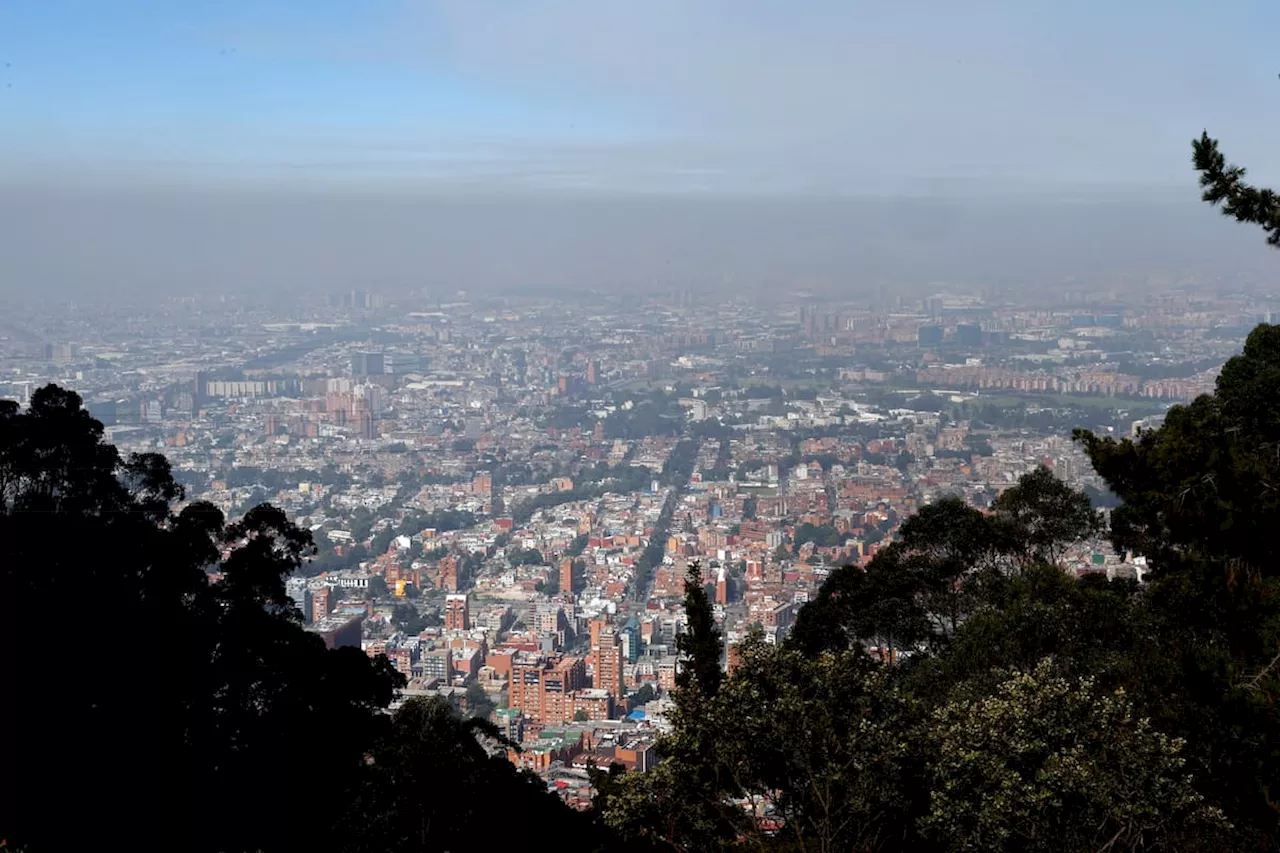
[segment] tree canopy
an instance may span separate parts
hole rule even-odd
[[[847,567],[832,574],[784,644],[769,644],[753,636],[735,650],[739,664],[729,676],[702,677],[703,662],[718,656],[718,640],[694,569],[686,584],[686,659],[676,693],[675,730],[662,744],[664,758],[653,773],[606,782],[599,803],[603,819],[621,835],[664,850],[731,849],[744,842],[764,850],[923,851],[1250,850],[1271,844],[1277,827],[1261,813],[1266,788],[1255,787],[1251,805],[1240,779],[1239,731],[1227,725],[1218,741],[1223,767],[1170,706],[1167,693],[1197,694],[1204,671],[1180,671],[1172,638],[1179,628],[1158,611],[1158,581],[1144,589],[1132,581],[1073,576],[1059,561],[1104,532],[1104,521],[1083,496],[1040,467],[1001,494],[988,514],[949,498],[926,505],[866,567]],[[1268,778],[1260,756],[1249,778],[1256,787]],[[1226,792],[1224,775],[1237,777]]]
[[[751,638],[734,651],[740,664],[711,691],[702,689],[697,655],[690,656],[676,695],[675,724],[655,773],[608,783],[600,798],[601,817],[621,834],[665,850],[728,849],[743,843],[765,850],[947,851],[1266,850],[1280,845],[1280,702],[1280,580],[1271,530],[1280,518],[1280,405],[1280,327],[1262,325],[1222,370],[1215,393],[1171,409],[1161,427],[1126,440],[1075,433],[1115,501],[1108,518],[1046,468],[1036,468],[1000,494],[985,513],[949,497],[924,506],[867,565],[837,569],[801,613],[790,636],[778,645]],[[1063,565],[1105,536],[1122,556],[1146,562],[1141,580],[1074,574]],[[700,648],[706,593],[685,587],[690,649]]]
[[[382,656],[371,658],[357,648],[327,649],[319,636],[305,631],[284,583],[314,550],[310,535],[267,504],[231,522],[214,506],[198,502],[173,510],[183,494],[162,455],[119,455],[74,393],[49,385],[35,392],[27,408],[0,401],[0,680],[5,685],[4,718],[12,736],[0,739],[0,839],[33,850],[88,850],[110,845],[146,850],[247,851],[364,849],[359,839],[378,839],[380,849],[426,850],[472,829],[467,812],[437,803],[431,839],[402,833],[415,814],[417,789],[396,784],[398,770],[449,752],[472,757],[477,790],[507,792],[506,807],[550,821],[574,819],[571,811],[503,759],[487,759],[473,732],[489,733],[435,706],[410,709],[393,718],[385,712],[404,680]],[[89,609],[88,625],[50,655],[49,604],[71,602]],[[431,763],[442,780],[452,777]]]

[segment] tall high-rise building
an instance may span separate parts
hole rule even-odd
[[[448,683],[452,676],[451,653],[447,647],[426,652],[421,658],[423,675],[428,681],[436,679]]]
[[[600,377],[600,366],[598,361],[593,359],[588,362],[586,372],[586,382],[593,386],[598,384]]]
[[[641,639],[641,631],[639,621],[632,615],[619,631],[619,639],[621,643],[623,655],[629,663],[637,663]]]
[[[68,343],[52,343],[44,345],[43,351],[44,359],[55,364],[63,365],[71,363],[74,359],[74,349],[72,345]]]
[[[982,346],[983,340],[983,335],[981,326],[976,324],[960,324],[956,326],[955,337],[956,342],[962,346],[974,348]]]
[[[365,383],[356,387],[355,393],[358,404],[372,414],[375,418],[381,416],[386,408],[387,398],[387,393],[381,386],[371,383]]]
[[[140,404],[140,420],[144,423],[157,424],[162,422],[163,418],[163,410],[161,400],[148,400]]]
[[[561,559],[559,570],[559,580],[560,592],[564,594],[572,594],[574,591],[574,570],[572,558],[567,558]]]
[[[376,420],[371,412],[361,410],[359,420],[359,433],[362,440],[374,440],[377,436]]]
[[[939,345],[943,342],[944,334],[943,326],[934,325],[921,325],[918,330],[918,345],[922,347],[930,347]]]
[[[438,564],[437,587],[455,592],[459,589],[458,567],[456,558],[450,554],[440,560]]]
[[[357,352],[351,358],[351,372],[354,377],[364,377],[385,373],[384,355],[380,352]]]
[[[118,424],[119,412],[119,403],[113,399],[106,399],[86,403],[85,408],[92,417],[107,426],[112,426]]]
[[[357,649],[361,648],[363,613],[352,615],[338,615],[316,619],[305,629],[321,637],[327,648],[331,649],[352,647]]]
[[[297,605],[307,623],[312,622],[314,617],[313,608],[313,596],[306,579],[299,577],[293,577],[286,580],[286,592]]]
[[[619,639],[613,628],[608,626],[602,626],[593,632],[590,657],[593,671],[593,687],[604,690],[614,697],[622,697],[622,651]]]
[[[464,631],[470,629],[470,620],[468,598],[467,594],[451,594],[446,596],[445,611],[445,617],[444,621],[446,630],[460,630]]]
[[[554,635],[555,641],[554,645],[558,646],[562,638],[566,622],[565,616],[561,605],[554,600],[547,602],[539,602],[537,606],[533,621],[533,625],[540,636]]]
[[[523,654],[511,660],[511,672],[508,682],[508,705],[513,710],[519,711],[527,717],[536,720],[541,718],[541,693],[542,673],[545,668],[545,661],[535,656]]]
[[[331,612],[332,602],[331,589],[327,586],[322,586],[312,591],[312,612],[314,621],[324,618]]]
[[[334,307],[349,308],[357,310],[384,308],[385,300],[382,294],[375,293],[362,290],[352,290],[344,293],[332,294],[329,298],[329,306]]]

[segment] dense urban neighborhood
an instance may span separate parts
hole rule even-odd
[[[331,647],[357,647],[388,659],[408,681],[400,699],[437,694],[463,712],[492,719],[515,745],[510,760],[541,774],[570,804],[590,803],[589,767],[649,768],[655,738],[668,729],[687,568],[697,565],[734,664],[734,647],[755,630],[770,644],[786,639],[800,609],[838,566],[866,564],[919,508],[951,495],[982,509],[1026,473],[1044,465],[1106,510],[1115,501],[1070,434],[1077,426],[1120,437],[1158,426],[1167,407],[1212,389],[1217,370],[1247,330],[1276,307],[1265,298],[1153,287],[1146,298],[1122,302],[1104,291],[1066,291],[1031,306],[989,289],[842,305],[799,291],[783,299],[718,300],[680,290],[645,299],[584,294],[574,298],[395,297],[354,290],[290,312],[234,299],[171,299],[142,316],[132,311],[7,318],[0,341],[1,391],[20,401],[48,381],[75,389],[121,450],[164,453],[190,501],[210,501],[232,517],[262,502],[278,507],[313,536],[316,550],[287,585],[308,626]],[[1061,563],[1073,573],[1142,579],[1145,561],[1116,551],[1103,536],[1074,544]]]

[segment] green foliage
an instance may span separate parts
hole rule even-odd
[[[307,559],[302,568],[302,574],[309,576],[315,576],[325,572],[330,572],[353,569],[372,556],[363,544],[351,544],[343,546],[341,555],[331,544],[326,541],[323,547]]]
[[[994,455],[994,449],[990,443],[985,438],[977,438],[970,436],[966,442],[970,453],[977,456],[990,457]]]
[[[1070,488],[1043,465],[1020,479],[1016,487],[1006,490],[994,502],[993,509],[999,521],[1009,528],[1011,545],[1017,550],[1024,563],[1059,563],[1065,555],[1066,549],[1077,542],[1096,536],[1103,530],[1104,522],[1085,493]]]
[[[367,507],[360,506],[353,513],[350,525],[350,531],[354,542],[363,542],[369,539],[375,519],[372,513]]]
[[[507,556],[509,564],[513,566],[528,565],[538,566],[549,564],[545,556],[540,550],[532,548],[528,549],[514,548],[508,551]]]
[[[1193,165],[1200,174],[1200,184],[1203,189],[1202,199],[1214,206],[1221,205],[1221,212],[1239,221],[1260,225],[1268,235],[1267,241],[1270,246],[1280,246],[1280,196],[1271,189],[1255,187],[1244,182],[1245,169],[1228,163],[1218,146],[1218,141],[1209,137],[1206,130],[1199,139],[1193,141]]]
[[[723,647],[720,633],[715,623],[712,606],[702,582],[700,562],[694,561],[688,565],[685,583],[685,630],[677,638],[677,647],[681,656],[681,667],[676,678],[678,691],[677,700],[685,707],[692,708],[715,695],[719,688],[723,673],[721,666]]]
[[[494,703],[480,684],[473,680],[468,684],[465,694],[465,704],[469,715],[477,718],[488,719],[494,711]]]
[[[23,735],[0,740],[0,837],[15,849],[90,850],[113,844],[144,850],[239,851],[420,851],[464,848],[500,802],[506,821],[486,838],[508,848],[536,825],[599,847],[596,827],[506,760],[498,734],[484,719],[461,720],[440,700],[408,702],[393,718],[384,712],[404,682],[383,656],[373,660],[358,648],[327,650],[319,637],[305,631],[284,585],[314,550],[310,536],[270,505],[257,506],[233,523],[206,502],[172,511],[182,494],[161,455],[122,456],[102,439],[102,426],[87,416],[77,395],[51,385],[36,392],[27,411],[0,401],[0,676],[6,688],[5,723]],[[65,668],[32,651],[31,638],[48,634],[45,601],[93,601],[98,653],[77,658],[71,683]]]
[[[840,542],[840,534],[832,525],[814,525],[806,522],[797,526],[794,536],[793,548],[797,553],[802,545],[811,542],[817,546],[826,548],[838,546]]]
[[[669,455],[663,466],[660,479],[664,485],[681,487],[686,484],[692,474],[701,442],[695,439],[684,439],[677,443]]]
[[[648,773],[627,776],[608,786],[604,800],[597,804],[605,822],[622,837],[636,839],[677,850],[708,848],[735,838],[735,809],[725,798],[730,791],[714,754],[720,739],[712,729],[708,712],[722,683],[721,658],[723,647],[709,600],[702,585],[700,564],[690,563],[685,580],[685,631],[676,639],[681,658],[677,676],[676,709],[677,733],[662,745],[667,757]]]
[[[930,391],[927,391],[906,401],[904,405],[911,410],[921,412],[942,412],[947,408],[948,404],[946,400]]]
[[[790,641],[811,653],[867,644],[890,650],[911,650],[926,646],[936,648],[950,641],[963,620],[980,606],[985,587],[1036,564],[1058,562],[1071,545],[1097,535],[1103,522],[1084,494],[1071,489],[1042,467],[1027,474],[998,498],[991,514],[985,514],[950,496],[925,506],[902,524],[897,541],[880,550],[866,568],[851,566],[836,570],[801,613]]]
[[[903,840],[903,828],[910,825],[911,794],[905,785],[913,761],[909,729],[913,710],[907,697],[891,686],[887,673],[863,656],[849,652],[825,653],[814,658],[783,646],[769,646],[756,639],[743,648],[743,664],[723,686],[708,713],[710,728],[731,734],[718,740],[716,755],[736,797],[753,805],[752,812],[768,801],[784,827],[773,837],[745,814],[739,820],[738,831],[760,843],[791,844],[802,850],[872,850],[888,848]]]
[[[632,708],[638,708],[643,706],[656,698],[656,694],[652,685],[646,682],[640,686],[638,690],[628,698],[628,705]]]
[[[952,690],[964,685],[973,690],[993,690],[1003,672],[1030,670],[1044,657],[1054,656],[1060,673],[1075,675],[1095,674],[1113,684],[1132,683],[1136,669],[1150,659],[1150,619],[1140,604],[1136,583],[1119,580],[1108,583],[1104,577],[1092,576],[1077,580],[1054,565],[1034,565],[1007,578],[991,574],[971,597],[967,613],[945,647],[945,654],[919,657],[901,671],[903,681],[916,697],[943,702]]]
[[[11,841],[43,849],[94,849],[109,837],[146,849],[277,850],[322,846],[329,827],[323,816],[306,825],[279,821],[280,809],[300,808],[305,795],[299,781],[325,778],[333,791],[354,781],[365,749],[385,730],[384,709],[402,680],[383,657],[373,661],[357,649],[326,650],[319,637],[305,632],[283,584],[313,549],[309,536],[271,506],[258,506],[231,524],[211,505],[195,502],[175,515],[170,506],[182,496],[162,456],[120,457],[72,393],[50,385],[34,393],[28,410],[0,402],[0,673],[7,688],[6,721],[24,736],[3,740],[0,832]],[[48,632],[38,601],[92,600],[113,655],[91,655],[76,665],[75,690],[66,690],[66,672],[30,651],[29,638]],[[211,822],[200,804],[216,801],[227,811]],[[77,801],[77,820],[68,821],[60,804]],[[147,648],[146,661],[129,656]]]
[[[618,837],[632,841],[637,849],[672,851],[725,849],[737,836],[740,822],[736,807],[728,804],[720,787],[708,784],[698,771],[707,764],[667,757],[647,773],[622,775],[599,787],[600,794],[595,805],[603,821]]]
[[[425,615],[412,605],[408,604],[397,604],[393,611],[393,622],[398,629],[410,635],[415,635],[419,634],[428,627],[438,626],[440,622],[439,616],[433,613]]]
[[[551,492],[544,492],[522,501],[512,509],[511,514],[515,524],[522,525],[529,521],[537,512],[564,504],[597,498],[604,492],[603,488],[597,485],[585,485],[566,490]]]
[[[946,851],[1260,850],[1277,841],[1276,810],[1269,807],[1277,756],[1274,678],[1276,637],[1265,568],[1250,582],[1245,555],[1259,560],[1271,543],[1196,533],[1205,518],[1232,519],[1238,531],[1266,500],[1194,508],[1177,471],[1178,451],[1144,469],[1133,460],[1165,440],[1212,446],[1213,420],[1178,438],[1185,426],[1175,411],[1160,436],[1140,439],[1139,448],[1083,437],[1114,494],[1122,500],[1112,538],[1142,545],[1152,557],[1157,579],[1147,586],[1094,576],[1078,580],[1057,565],[1072,547],[1104,533],[1105,525],[1085,494],[1069,488],[1042,467],[1027,474],[984,513],[948,498],[922,508],[868,566],[843,568],[831,575],[782,646],[748,640],[735,673],[708,692],[693,665],[682,671],[672,734],[661,743],[664,759],[653,774],[608,780],[601,817],[621,834],[665,850],[728,849],[744,844],[765,850]],[[1204,455],[1186,466],[1232,481],[1230,467],[1252,459],[1245,443],[1222,455],[1218,472]],[[689,626],[708,625],[706,594],[692,572],[685,590]],[[1255,398],[1268,371],[1236,366],[1226,373],[1227,384],[1242,375]],[[1206,542],[1232,550],[1230,559],[1205,555]],[[892,654],[893,666],[865,654],[870,645]],[[1245,652],[1248,668],[1239,665],[1227,649]],[[1163,529],[1175,508],[1179,530]],[[685,654],[689,664],[711,654]]]
[[[936,841],[940,849],[954,851],[1074,851],[1156,849],[1183,850],[1195,846],[1194,833],[1210,834],[1227,828],[1226,818],[1196,791],[1183,754],[1183,742],[1155,730],[1148,719],[1141,717],[1123,691],[1102,692],[1091,678],[1073,679],[1058,677],[1049,658],[1030,670],[1010,676],[992,694],[976,699],[962,694],[937,710],[925,734],[932,758],[929,769],[930,807],[920,826],[925,837]]]
[[[388,526],[380,530],[373,536],[370,547],[370,552],[375,555],[381,555],[386,553],[390,548],[397,534],[393,527]]]
[[[630,409],[618,409],[608,415],[603,422],[605,437],[609,440],[637,440],[652,436],[679,436],[683,430],[685,418],[675,399],[663,396],[660,400],[653,402],[639,402]]]
[[[646,490],[649,488],[654,475],[653,469],[642,465],[633,465],[622,462],[611,466],[606,462],[597,462],[596,464],[581,471],[580,478],[588,482],[598,482],[605,490],[621,493]]]
[[[595,833],[587,819],[565,807],[534,774],[516,769],[506,758],[507,743],[493,724],[479,717],[462,718],[440,697],[409,699],[394,715],[388,732],[371,751],[360,780],[339,819],[332,847],[353,853],[387,853],[474,849],[478,832],[482,834],[481,847],[514,845],[532,827],[552,827],[589,845]],[[492,808],[501,803],[503,819],[495,825]]]
[[[1115,546],[1147,558],[1152,582],[1145,609],[1160,643],[1144,663],[1144,677],[1139,683],[1164,729],[1187,740],[1189,752],[1211,781],[1207,796],[1227,814],[1241,838],[1259,846],[1276,843],[1280,830],[1274,792],[1280,791],[1280,722],[1274,709],[1280,696],[1280,576],[1275,569],[1278,550],[1273,532],[1280,517],[1280,503],[1273,484],[1280,481],[1280,463],[1275,450],[1280,439],[1280,408],[1275,403],[1280,385],[1280,326],[1261,325],[1251,333],[1242,352],[1224,365],[1215,393],[1169,410],[1162,428],[1120,441],[1083,432],[1077,434],[1108,487],[1123,503],[1112,512],[1111,536]]]
[[[298,469],[291,471],[271,468],[267,469],[250,466],[236,466],[222,473],[221,477],[229,488],[243,488],[258,485],[273,493],[282,489],[296,489],[300,482],[320,482],[322,477],[319,471]]]
[[[431,529],[441,532],[464,529],[473,526],[476,522],[475,516],[468,511],[447,509],[431,513],[415,512],[406,516],[396,530],[397,535],[413,536],[419,534],[424,530]]]

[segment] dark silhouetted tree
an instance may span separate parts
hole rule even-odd
[[[530,826],[553,827],[589,851],[597,834],[588,818],[569,809],[531,772],[519,770],[507,759],[506,750],[514,748],[487,719],[461,717],[440,697],[410,699],[395,713],[390,729],[373,750],[363,768],[363,778],[340,819],[335,848],[354,853],[424,853],[428,851],[507,848],[527,842]],[[500,803],[503,819],[495,822],[492,809]]]
[[[1046,466],[1040,465],[1032,472],[1020,478],[1017,485],[1001,493],[992,505],[996,517],[1008,527],[1005,531],[1011,549],[1020,556],[1023,563],[1059,564],[1072,545],[1096,536],[1104,529],[1103,519],[1084,492],[1072,488],[1058,478]]]
[[[1202,199],[1214,206],[1221,205],[1221,212],[1239,221],[1260,225],[1267,234],[1267,243],[1274,247],[1280,247],[1280,197],[1271,189],[1254,187],[1244,181],[1245,169],[1229,163],[1219,149],[1219,143],[1204,131],[1200,138],[1193,141],[1193,165],[1200,174],[1200,184],[1203,189]]]
[[[264,851],[344,849],[341,828],[370,785],[368,757],[392,742],[392,720],[384,711],[403,682],[384,657],[372,659],[356,647],[327,650],[319,637],[306,631],[283,583],[314,550],[310,537],[275,507],[260,505],[230,524],[214,506],[196,501],[175,514],[171,506],[183,496],[162,456],[121,456],[72,393],[51,385],[34,393],[28,409],[0,401],[0,682],[5,685],[4,720],[18,736],[0,739],[0,838],[41,850],[87,850],[113,844],[141,850]],[[51,636],[48,604],[83,601],[93,618],[77,629],[92,640],[69,669],[34,646],[35,638]],[[528,791],[530,800],[559,808],[537,813],[552,822],[568,810],[498,757],[510,785],[474,793],[476,805],[489,794]],[[370,828],[381,828],[430,805],[408,801],[411,785],[380,814],[362,813]],[[426,734],[448,750],[470,749],[458,726],[435,715]],[[463,811],[441,814],[440,835],[452,837],[472,829]],[[441,764],[432,771],[442,780],[452,772]]]
[[[723,645],[720,632],[715,623],[712,605],[703,586],[701,564],[695,560],[688,565],[684,588],[685,630],[677,637],[677,646],[681,656],[681,668],[676,678],[678,690],[692,702],[695,693],[698,701],[713,697],[718,689],[723,675],[721,664]]]

